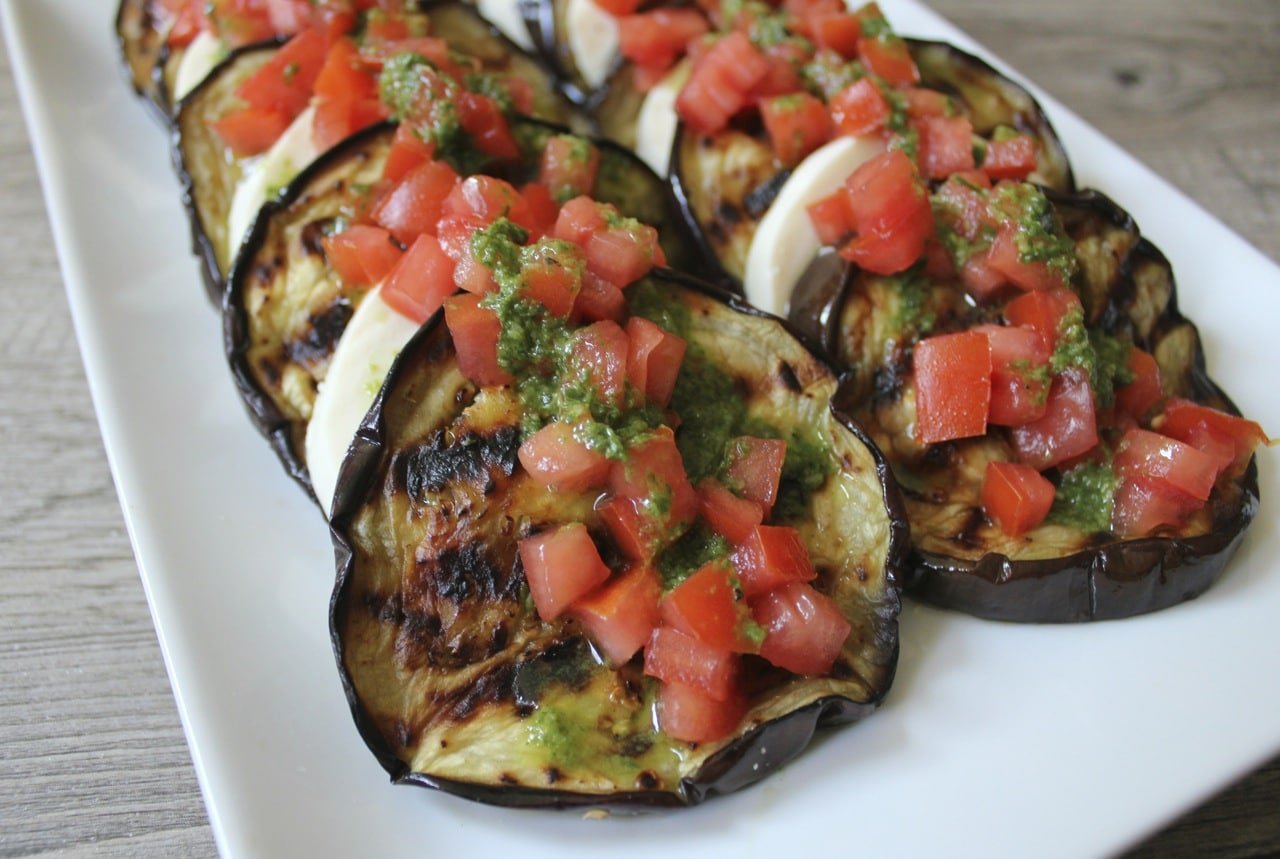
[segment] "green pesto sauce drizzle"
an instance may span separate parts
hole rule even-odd
[[[1114,502],[1114,498],[1119,482],[1109,460],[1103,464],[1085,463],[1070,469],[1061,475],[1052,507],[1048,518],[1050,522],[1076,528],[1087,533],[1109,532]]]

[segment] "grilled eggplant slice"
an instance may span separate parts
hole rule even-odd
[[[130,82],[137,93],[142,96],[163,120],[168,121],[167,100],[161,90],[161,83],[158,69],[167,51],[165,44],[165,35],[156,16],[155,0],[121,0],[116,19],[116,32],[120,50]]]
[[[620,62],[617,52],[617,29],[612,16],[594,5],[593,0],[521,0],[520,9],[539,55],[555,70],[562,90],[578,104],[589,105],[597,99],[603,85]]]
[[[235,158],[209,123],[240,104],[235,94],[238,86],[273,56],[276,45],[245,48],[234,53],[182,102],[177,113],[174,143],[176,161],[192,223],[194,248],[203,263],[203,272],[211,300],[220,305],[227,272],[244,235],[232,235],[233,207],[237,187],[257,159]],[[423,14],[433,35],[446,40],[454,50],[478,59],[485,70],[518,77],[530,83],[534,92],[534,116],[567,124],[576,119],[572,106],[557,94],[545,67],[518,49],[469,7],[460,3],[448,2],[432,6]],[[307,165],[286,163],[282,174],[266,184],[271,187],[283,186]]]
[[[1008,440],[996,434],[920,448],[910,435],[914,414],[910,350],[926,327],[935,332],[961,329],[998,315],[998,309],[985,311],[966,302],[961,288],[916,277],[871,276],[829,253],[811,266],[792,306],[791,321],[823,343],[836,366],[850,368],[843,393],[858,405],[854,411],[887,456],[903,488],[914,541],[907,589],[927,602],[993,619],[1038,622],[1065,622],[1118,618],[1162,609],[1199,595],[1219,576],[1256,513],[1259,500],[1256,466],[1220,478],[1208,503],[1179,528],[1161,528],[1152,536],[1125,540],[1108,533],[1089,533],[1051,519],[1022,537],[1009,537],[984,517],[979,493],[988,460],[1013,460]],[[1091,190],[1078,195],[1047,194],[1074,244],[1080,269],[1078,283],[1088,325],[1097,326],[1155,355],[1165,393],[1239,415],[1237,408],[1209,378],[1197,329],[1178,312],[1173,274],[1167,259],[1141,235],[1131,217],[1104,195]]]
[[[344,464],[332,526],[340,570],[332,603],[331,630],[342,677],[359,731],[395,782],[428,786],[494,804],[560,806],[588,804],[686,805],[749,785],[801,752],[819,725],[851,722],[871,713],[889,689],[896,663],[899,601],[894,578],[907,539],[896,491],[881,456],[847,416],[829,404],[838,384],[832,373],[777,320],[680,275],[657,269],[627,295],[661,294],[663,311],[688,320],[683,333],[711,366],[737,380],[749,413],[787,432],[818,433],[830,461],[828,475],[795,520],[819,572],[818,589],[832,596],[854,628],[828,677],[802,677],[755,664],[747,714],[737,731],[721,741],[697,745],[673,740],[651,727],[652,686],[634,662],[615,671],[596,660],[575,621],[541,622],[528,599],[516,542],[533,531],[568,521],[583,521],[609,551],[592,493],[555,493],[534,482],[518,465],[519,401],[507,388],[477,389],[460,374],[447,328],[438,313],[402,353]]]
[[[311,491],[304,455],[305,434],[319,382],[323,380],[336,344],[368,289],[346,284],[328,265],[318,240],[339,218],[350,217],[364,206],[368,188],[379,180],[395,129],[388,125],[369,129],[341,144],[307,169],[278,199],[267,205],[241,251],[229,280],[224,312],[226,347],[239,389],[256,424],[272,444],[290,474]],[[622,212],[657,228],[666,258],[673,266],[697,271],[696,248],[668,186],[622,148],[600,142],[601,161],[594,198],[615,205]],[[500,176],[518,185],[535,177],[545,139],[566,129],[533,119],[519,119],[511,125],[526,155],[520,167]]]
[[[757,227],[792,172],[776,158],[762,124],[748,127],[732,127],[714,136],[700,135],[683,126],[677,130],[672,153],[672,177],[689,222],[705,243],[709,254],[718,259],[728,274],[741,282],[746,272],[748,255]],[[944,43],[906,39],[920,72],[922,85],[949,94],[980,137],[989,138],[999,126],[1007,126],[1031,136],[1036,145],[1039,167],[1030,180],[1059,191],[1073,190],[1074,182],[1065,151],[1052,127],[1033,97],[980,59]]]

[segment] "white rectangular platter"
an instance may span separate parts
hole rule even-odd
[[[333,560],[323,517],[286,477],[244,416],[222,356],[219,319],[203,297],[164,135],[123,83],[111,29],[115,0],[5,0],[4,23],[87,372],[111,465],[217,842],[224,855],[609,857],[826,855],[1087,856],[1118,850],[1280,750],[1280,534],[1275,526],[1277,455],[1261,453],[1263,512],[1225,578],[1203,598],[1157,615],[1095,626],[1036,627],[990,623],[907,605],[899,677],[883,710],[856,727],[827,735],[795,763],[754,789],[684,812],[587,822],[575,813],[522,812],[486,807],[417,789],[392,787],[353,729],[326,635]],[[1123,204],[1175,264],[1183,311],[1200,324],[1213,373],[1246,412],[1274,431],[1280,421],[1271,368],[1280,366],[1280,269],[1060,105],[1044,100],[1084,184],[1099,187]],[[962,34],[911,0],[881,4],[902,34],[947,39],[983,53]]]

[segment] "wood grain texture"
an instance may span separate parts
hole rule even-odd
[[[0,320],[0,655],[0,855],[206,856],[214,846],[105,460],[69,319],[39,189],[6,58],[0,55],[0,257],[4,266],[5,311]],[[1272,0],[1237,0],[1219,4],[1172,0],[935,0],[934,7],[1178,186],[1273,258],[1280,259],[1280,5]],[[1130,856],[1254,856],[1280,853],[1280,759],[1143,843]]]

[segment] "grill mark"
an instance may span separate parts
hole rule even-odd
[[[743,201],[743,207],[748,215],[754,219],[760,219],[776,199],[781,189],[793,172],[789,169],[785,169],[770,177],[747,193]]]
[[[470,432],[448,444],[443,430],[437,430],[426,443],[397,456],[394,468],[398,484],[404,487],[411,499],[422,503],[429,494],[441,492],[451,481],[472,484],[488,494],[496,487],[495,472],[510,478],[515,469],[519,439],[518,427],[504,426],[489,434]]]
[[[791,392],[798,393],[803,389],[795,371],[791,364],[785,361],[780,361],[778,369],[778,374],[781,381],[785,388]]]
[[[334,219],[327,218],[309,222],[301,231],[299,239],[300,246],[304,254],[314,256],[324,256],[322,241],[332,230]]]
[[[313,365],[331,356],[338,340],[349,323],[353,313],[353,309],[348,299],[340,298],[320,313],[311,315],[308,326],[300,337],[290,340],[286,345],[286,352],[291,361],[304,365]]]
[[[410,586],[432,585],[432,596],[449,600],[457,604],[478,600],[487,602],[515,600],[519,594],[522,572],[518,565],[513,565],[504,570],[491,555],[486,544],[478,540],[463,546],[446,548],[436,557],[418,562]]]
[[[515,663],[512,690],[517,713],[522,716],[527,716],[533,713],[547,690],[552,687],[563,687],[572,692],[581,692],[589,685],[594,668],[594,664],[581,637],[570,637],[551,642],[538,652]]]

